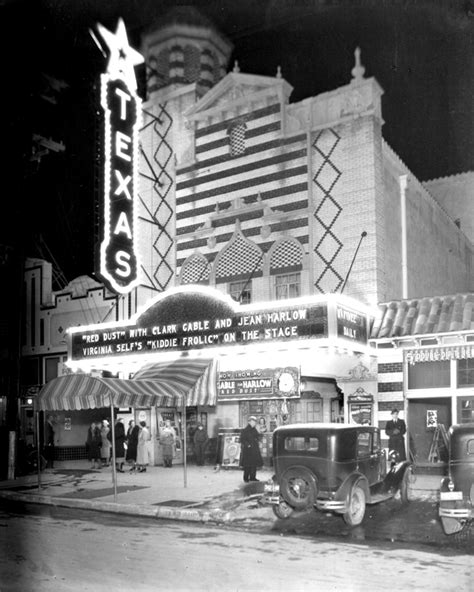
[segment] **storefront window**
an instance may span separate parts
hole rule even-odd
[[[301,278],[300,273],[292,273],[290,274],[279,275],[275,276],[275,295],[277,300],[280,300],[292,298],[299,297],[301,292],[300,288],[301,286]]]
[[[425,362],[408,365],[408,389],[414,389],[442,388],[450,386],[450,360],[445,361]]]
[[[251,303],[252,288],[251,281],[245,280],[246,281],[233,282],[229,284],[229,294],[233,299],[241,304],[247,304]]]
[[[468,359],[457,360],[457,383],[458,387],[470,387],[474,386],[474,359],[468,357]]]
[[[460,423],[469,423],[474,422],[474,397],[467,398],[459,398],[459,419]]]
[[[46,358],[44,362],[45,364],[45,382],[48,382],[58,376],[58,365],[60,361],[60,357],[54,357],[50,358]]]

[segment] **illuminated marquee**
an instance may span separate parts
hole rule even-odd
[[[136,83],[134,67],[144,61],[143,57],[129,46],[124,23],[120,18],[115,34],[98,24],[98,30],[108,47],[110,54],[106,72],[101,77],[101,104],[104,110],[104,121],[105,125],[104,144],[105,155],[104,180],[103,238],[100,250],[100,275],[116,293],[128,293],[138,282],[138,272],[139,268],[136,239],[136,205],[138,197],[138,154],[141,102],[136,93]]]

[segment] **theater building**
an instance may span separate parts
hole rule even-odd
[[[188,353],[191,358],[217,360],[215,379],[216,399],[191,407],[181,424],[207,420],[210,434],[215,438],[219,429],[244,427],[248,413],[260,416],[263,430],[269,435],[275,426],[288,421],[358,421],[384,426],[389,403],[406,401],[402,390],[392,400],[383,390],[385,361],[378,363],[382,382],[377,386],[377,357],[387,352],[371,322],[379,316],[378,303],[413,301],[423,294],[471,293],[473,238],[466,223],[472,174],[423,183],[418,180],[383,138],[383,90],[374,78],[366,78],[363,61],[371,59],[355,48],[354,65],[345,85],[291,104],[291,72],[282,72],[276,63],[274,77],[243,73],[236,62],[228,72],[232,44],[196,11],[178,8],[143,34],[140,50],[146,65],[146,95],[141,106],[140,149],[137,160],[139,195],[133,236],[138,250],[137,277],[132,289],[118,293],[89,278],[82,278],[53,293],[49,263],[29,260],[25,273],[26,299],[23,356],[23,388],[43,384],[62,371],[67,360],[68,371],[114,375],[129,380],[142,364],[168,362]],[[114,325],[132,328],[141,315],[178,294],[200,289],[229,313],[209,320],[230,319],[231,325],[255,314],[277,312],[288,306],[323,307],[326,334],[303,339],[290,331],[285,315],[269,327],[249,320],[247,331],[270,336],[262,343],[225,345],[189,341],[186,346],[140,351],[131,365],[122,350],[75,361],[68,353],[64,335],[104,324],[104,330],[115,332]],[[153,410],[141,410],[157,431],[162,420]],[[63,428],[64,445],[78,445],[72,430]],[[177,326],[206,319],[185,318],[179,309]],[[394,383],[404,382],[397,357]],[[76,420],[82,427],[89,422],[91,411]],[[136,416],[133,409],[125,409],[126,417]],[[456,187],[455,200],[450,193],[450,184]],[[284,390],[278,385],[283,374]],[[64,413],[57,419],[65,425]]]

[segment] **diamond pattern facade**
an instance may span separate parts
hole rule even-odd
[[[343,283],[343,279],[336,269],[336,259],[343,246],[343,244],[335,232],[334,226],[343,209],[332,194],[341,174],[333,160],[336,147],[340,141],[340,137],[333,129],[326,129],[317,133],[312,144],[316,172],[313,178],[313,182],[317,190],[315,194],[320,196],[317,207],[313,215],[317,223],[316,232],[319,240],[314,248],[314,252],[322,264],[322,268],[315,282],[316,289],[322,293],[336,292]]]
[[[145,268],[142,264],[142,272],[147,278],[147,287],[155,291],[162,291],[169,287],[174,273],[174,267],[173,238],[170,233],[173,224],[171,224],[174,214],[174,181],[171,171],[173,152],[169,138],[173,122],[165,104],[158,104],[155,112],[145,112],[147,122],[141,131],[142,139],[146,138],[153,147],[151,155],[141,148],[141,158],[142,166],[140,172],[145,184],[152,187],[152,207],[141,198],[142,203],[147,213],[147,217],[143,219],[154,227],[152,247],[153,251],[154,269]]]
[[[303,257],[303,253],[300,245],[294,241],[286,240],[280,243],[275,249],[271,255],[270,262],[270,269],[274,270],[283,268],[301,266]]]
[[[216,263],[216,281],[222,280],[227,281],[231,278],[238,278],[243,275],[251,274],[262,270],[263,264],[263,252],[259,249],[257,245],[246,240],[241,233],[237,233],[235,237],[221,253]]]
[[[196,254],[188,258],[185,262],[182,267],[180,276],[181,280],[181,284],[188,284],[204,282],[208,282],[210,275],[211,266],[210,265],[204,256]]]

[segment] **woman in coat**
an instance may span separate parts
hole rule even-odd
[[[126,438],[125,429],[122,418],[117,418],[114,428],[115,454],[116,470],[123,473],[123,465],[125,461],[125,442]],[[107,437],[111,442],[111,430],[107,436]]]
[[[165,420],[165,426],[161,429],[160,438],[160,444],[162,448],[163,463],[165,467],[171,468],[175,450],[176,433],[174,429],[171,425],[170,420]]]
[[[107,436],[109,435],[110,429],[108,420],[104,419],[102,422],[102,426],[100,431],[101,433],[101,458],[103,467],[108,467],[110,463],[111,449],[111,443]]]
[[[134,420],[130,420],[126,439],[127,444],[126,459],[127,463],[131,464],[130,472],[135,471],[136,467],[138,439],[140,431],[140,427],[136,425]]]
[[[241,443],[241,462],[244,472],[243,479],[245,482],[254,481],[258,481],[256,475],[257,467],[263,466],[263,463],[260,451],[259,442],[261,436],[259,432],[256,428],[257,418],[251,415],[248,420],[248,425],[242,430],[240,439]]]
[[[92,422],[87,432],[86,447],[88,460],[92,463],[91,465],[91,469],[101,469],[101,450],[100,452],[102,441],[100,431],[98,427],[95,422]]]
[[[138,435],[137,456],[136,460],[138,468],[138,472],[146,472],[146,467],[149,463],[149,442],[151,438],[150,433],[146,425],[146,421],[140,421],[140,430]]]

